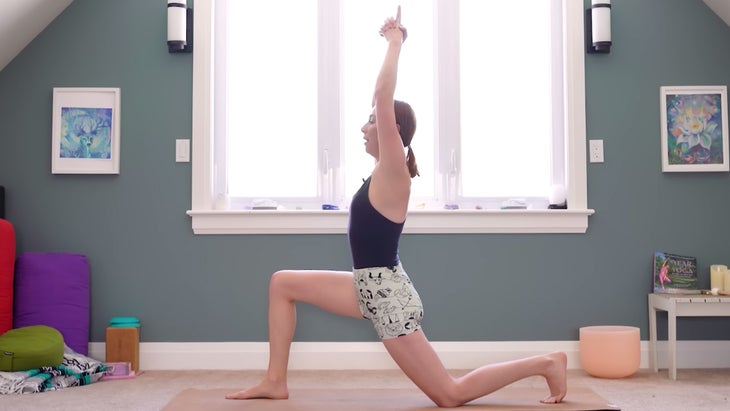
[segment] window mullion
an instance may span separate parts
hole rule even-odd
[[[318,5],[319,26],[318,37],[318,118],[319,194],[323,203],[340,204],[344,198],[344,184],[342,180],[342,165],[343,149],[340,138],[342,134],[341,95],[341,29],[341,6],[339,0],[319,0]]]
[[[212,184],[214,161],[212,153],[213,141],[213,88],[214,48],[215,8],[212,1],[203,1],[200,5],[196,5],[196,12],[194,16],[194,35],[196,39],[196,51],[193,56],[192,117],[192,126],[191,203],[191,210],[211,210],[213,203],[213,188]]]
[[[566,130],[564,126],[565,120],[565,96],[563,90],[564,63],[563,36],[565,23],[563,19],[563,8],[560,0],[549,0],[555,4],[551,7],[550,26],[551,37],[549,46],[551,50],[552,64],[551,88],[552,100],[552,144],[551,167],[552,172],[551,181],[552,185],[566,186],[565,167],[566,169],[565,149],[567,142]]]
[[[435,15],[435,46],[434,57],[435,61],[436,83],[435,91],[436,113],[435,118],[437,123],[434,128],[436,132],[435,143],[435,162],[437,166],[434,191],[437,203],[441,204],[459,202],[461,190],[460,135],[461,131],[460,127],[459,32],[459,1],[439,0],[435,3],[437,8]]]
[[[228,0],[222,0],[215,3],[214,11],[215,15],[214,22],[214,53],[215,57],[213,67],[214,73],[213,80],[213,131],[214,135],[213,140],[213,197],[217,199],[228,194],[227,182],[228,178],[228,157],[227,153],[228,129],[228,115],[227,110],[228,88],[227,84],[228,70],[227,63],[228,26],[229,22],[228,15]]]
[[[587,208],[586,134],[585,101],[585,53],[583,39],[583,15],[584,11],[581,3],[567,0],[562,0],[563,14],[564,21],[563,38],[564,61],[566,65],[563,78],[564,82],[563,86],[565,103],[566,167],[567,202],[569,209],[581,210]]]

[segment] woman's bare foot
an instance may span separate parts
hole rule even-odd
[[[567,357],[565,353],[561,352],[556,352],[546,355],[552,362],[544,376],[550,389],[550,395],[540,401],[543,403],[561,403],[567,392],[567,374],[566,370],[567,366]]]
[[[235,399],[239,400],[264,398],[267,399],[288,399],[289,395],[286,383],[280,383],[268,380],[262,380],[259,384],[237,392],[228,394],[224,397],[227,399]]]

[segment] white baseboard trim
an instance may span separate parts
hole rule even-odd
[[[268,342],[186,342],[182,343],[140,343],[140,370],[187,370],[196,369],[219,370],[265,370],[268,363]],[[519,342],[431,342],[447,369],[471,369],[485,364],[521,358],[553,351],[563,351],[568,355],[568,369],[580,369],[579,341],[543,341]],[[396,365],[380,342],[296,342],[292,344],[289,369],[295,370],[376,370],[397,369]],[[677,341],[677,368],[730,368],[730,341]],[[105,343],[89,343],[89,357],[105,361]],[[660,368],[666,368],[668,348],[666,341],[659,341],[657,345],[658,364]],[[640,368],[648,368],[648,341],[641,341],[641,359]]]

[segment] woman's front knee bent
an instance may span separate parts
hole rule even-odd
[[[280,270],[273,273],[270,279],[269,288],[269,294],[279,294],[284,293],[288,286],[287,285],[291,280],[292,276],[295,272],[288,270]]]

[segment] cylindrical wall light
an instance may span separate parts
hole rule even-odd
[[[587,53],[609,53],[611,46],[611,7],[610,0],[592,0],[592,5],[590,9],[586,11],[586,31]]]
[[[168,51],[171,53],[192,52],[192,26],[191,9],[187,9],[186,0],[168,0],[167,19],[167,37]]]

